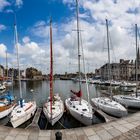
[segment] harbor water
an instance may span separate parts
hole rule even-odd
[[[49,95],[50,90],[49,85],[50,84],[49,81],[22,81],[22,91],[23,99],[25,99],[25,101],[35,100],[37,104],[38,107],[42,107]],[[84,125],[79,122],[71,116],[68,112],[64,112],[64,114],[62,118],[52,127],[47,121],[47,120],[42,112],[39,121],[39,125],[40,129],[55,129],[74,128],[84,126]],[[64,102],[65,100],[65,99],[71,96],[73,94],[69,91],[72,90],[78,91],[78,83],[74,82],[70,80],[55,80],[54,83],[54,93],[59,93],[59,94]],[[102,94],[101,91],[106,91],[106,89],[101,90],[101,88],[91,84],[88,85],[89,89],[89,93],[90,99],[94,97],[100,96]],[[12,89],[12,87],[8,87],[7,91],[8,90],[12,92],[13,90],[13,94],[16,98],[17,100],[17,102],[20,97],[19,92],[19,87],[18,82],[15,82],[15,83]],[[93,121],[93,125],[94,124],[105,122],[104,121],[101,117],[97,116],[94,115]],[[6,117],[0,120],[0,124],[3,125],[11,126],[9,122],[9,117]],[[84,82],[82,85],[82,92],[83,96],[82,96],[86,101],[87,99],[86,85]],[[24,128],[25,128],[30,124],[32,120],[30,120],[24,124],[19,127]],[[137,112],[134,110],[130,110],[130,114],[131,113]],[[115,91],[117,91],[118,92],[116,88]]]

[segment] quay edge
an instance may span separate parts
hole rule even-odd
[[[93,139],[104,140],[115,139],[123,137],[123,139],[127,139],[127,135],[130,133],[131,133],[131,137],[135,137],[131,131],[133,132],[135,130],[140,131],[140,112],[137,112],[137,113],[130,115],[127,117],[122,118],[111,122],[98,124],[86,127],[75,128],[71,129],[53,130],[42,130],[31,128],[33,129],[26,129],[16,128],[16,129],[5,126],[0,126],[0,140],[23,140],[33,140],[31,139],[38,140],[55,140],[55,133],[59,131],[62,133],[62,140],[95,140]]]

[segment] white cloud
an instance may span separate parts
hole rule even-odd
[[[6,13],[13,13],[13,10],[9,8],[11,8],[12,7],[9,7],[13,5],[13,2],[8,0],[0,0],[0,12],[4,12],[3,11]],[[18,7],[18,8],[22,7],[23,3],[23,1],[21,0],[15,0],[15,4],[14,5]]]
[[[35,24],[31,30],[31,34],[32,33],[37,36],[41,38],[45,38],[46,39],[49,37],[50,33],[50,27],[49,22],[41,21],[39,21],[36,23]],[[55,26],[57,25],[52,25],[53,27],[53,36],[55,36],[57,31],[57,28]]]
[[[105,19],[108,18],[109,22],[109,30],[111,41],[110,48],[111,46],[111,58],[112,56],[111,62],[115,62],[115,56],[118,62],[120,58],[127,59],[135,59],[135,53],[134,30],[134,23],[140,23],[140,2],[135,0],[135,2],[131,0],[117,0],[117,4],[112,0],[99,0],[98,2],[95,0],[80,0],[80,6],[82,13],[80,13],[80,26],[82,37],[82,45],[84,49],[85,55],[86,63],[88,63],[92,66],[92,70],[104,64],[107,60],[107,49],[106,34],[106,30]],[[59,24],[53,22],[53,40],[54,62],[56,72],[64,73],[66,70],[71,71],[71,69],[76,72],[77,68],[77,45],[76,22],[76,17],[72,17],[67,19],[63,23]],[[32,34],[38,37],[40,37],[42,42],[40,43],[33,41],[27,36],[23,37],[23,42],[20,46],[19,50],[22,63],[32,63],[44,66],[49,68],[49,59],[50,55],[49,42],[49,33],[50,31],[49,22],[39,21],[30,29]],[[75,9],[75,3],[74,5],[75,0],[63,0],[64,3],[69,5],[72,9]],[[71,62],[72,68],[70,69],[66,69]],[[137,7],[137,13],[131,12],[134,11]],[[74,14],[76,12],[73,10]]]
[[[15,12],[11,9],[7,9],[6,8],[5,13],[13,13]]]
[[[22,39],[23,43],[29,43],[30,42],[30,38],[27,36],[26,36]]]
[[[11,5],[7,0],[0,0],[0,11],[3,11],[4,8]]]
[[[46,65],[46,61],[47,59],[45,57],[46,54],[45,51],[42,46],[41,46],[35,42],[31,41],[30,42],[30,38],[26,36],[25,38],[24,36],[23,40],[22,38],[23,42],[22,44],[18,44],[19,50],[20,65],[25,67],[30,66],[32,66],[37,67],[35,66],[40,65],[44,66],[44,62]],[[14,56],[12,61],[16,62],[16,56],[15,58]],[[14,51],[16,55],[16,50],[14,50]]]
[[[6,26],[2,24],[0,24],[0,31],[2,31],[6,29]]]
[[[6,45],[2,44],[0,44],[0,55],[1,53],[0,57],[2,58],[5,58],[7,49]]]
[[[31,42],[33,41],[29,42],[29,39],[28,42],[24,42],[24,43],[19,45],[19,55],[30,56],[34,55],[32,54],[37,55],[41,55],[41,53],[44,53],[43,49],[40,48],[36,42]]]
[[[31,30],[32,33],[37,36],[43,38],[47,38],[49,35],[49,31],[50,27],[46,25],[47,24],[43,21],[38,21],[40,22],[37,22]]]
[[[16,0],[16,1],[15,5],[19,8],[23,5],[23,1],[21,0]]]
[[[95,66],[98,64],[98,67],[100,64],[100,66],[107,61],[107,49],[102,50],[104,49],[102,48],[107,48],[106,38],[106,34],[105,19],[108,18],[109,22],[109,26],[111,42],[110,46],[114,48],[111,51],[112,60],[110,61],[115,61],[115,55],[116,57],[118,62],[120,58],[129,59],[135,59],[135,52],[134,31],[134,24],[136,23],[140,23],[140,1],[123,0],[117,0],[116,3],[112,0],[105,1],[103,0],[95,1],[97,0],[80,0],[79,3],[81,9],[83,9],[79,11],[85,11],[81,13],[83,14],[84,12],[84,17],[80,22],[81,27],[82,31],[83,44],[85,53],[85,57],[87,60],[89,62]],[[61,41],[66,43],[61,44],[66,47],[72,45],[73,39],[69,37],[70,39],[67,38],[67,35],[72,36],[71,31],[73,27],[77,27],[76,26],[73,19],[71,22],[65,24],[64,28],[66,28],[68,33],[63,37],[63,41]],[[73,10],[76,4],[72,4],[76,1],[63,0],[64,3],[73,6]],[[69,52],[71,52],[70,49],[69,47]]]

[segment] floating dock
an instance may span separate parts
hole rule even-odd
[[[39,122],[40,115],[42,111],[42,108],[38,108],[33,119],[31,124],[24,129],[28,129],[33,128],[40,129],[38,125],[38,120]]]
[[[105,122],[108,122],[117,120],[117,118],[110,116],[105,113],[101,110],[94,106],[94,108],[92,105],[94,112],[95,110],[95,113],[99,114],[103,119],[104,117]]]

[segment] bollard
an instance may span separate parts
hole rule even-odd
[[[56,139],[57,140],[62,140],[62,133],[58,131],[58,132],[55,133]]]

